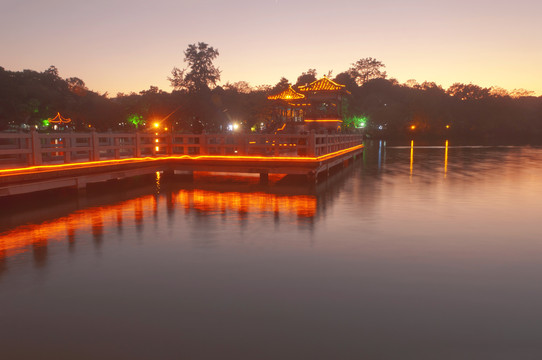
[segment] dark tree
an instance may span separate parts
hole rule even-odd
[[[366,83],[370,80],[380,78],[385,79],[387,75],[383,69],[385,66],[382,62],[370,57],[367,58],[363,58],[352,64],[354,66],[349,70],[356,81],[360,86]]]
[[[224,85],[224,89],[227,90],[233,90],[239,93],[242,93],[247,94],[253,92],[252,88],[248,82],[244,81],[237,81],[239,82],[229,83],[229,82]]]
[[[347,90],[351,91],[355,90],[358,86],[355,79],[350,72],[346,71],[348,72],[343,72],[338,74],[335,78],[334,80],[340,84],[345,85],[347,89]]]
[[[84,81],[79,78],[75,77],[71,77],[66,79],[66,81],[68,85],[70,90],[74,93],[81,96],[85,95],[88,89],[87,88],[84,82]]]
[[[168,78],[175,90],[187,89],[190,91],[195,91],[208,90],[211,86],[215,86],[220,79],[220,70],[214,66],[213,61],[220,54],[217,50],[202,41],[197,44],[190,44],[184,53],[185,57],[184,61],[187,63],[187,68],[182,70],[175,67],[172,71],[172,77]]]
[[[281,78],[277,84],[272,88],[271,92],[274,93],[280,92],[286,90],[290,86],[290,82],[285,77],[281,77]]]
[[[44,71],[44,74],[53,77],[58,78],[59,76],[59,72],[57,68],[53,65],[51,65],[48,69]]]
[[[295,86],[300,86],[304,85],[309,84],[317,80],[317,74],[315,69],[308,69],[308,71],[307,72],[303,72],[297,79]]]
[[[450,86],[447,92],[449,95],[453,96],[462,100],[478,100],[489,97],[491,93],[491,89],[487,88],[483,88],[477,85],[471,84],[467,84],[455,83]]]

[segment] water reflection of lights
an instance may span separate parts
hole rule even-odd
[[[311,196],[279,196],[263,193],[230,193],[214,192],[199,190],[194,190],[191,194],[192,197],[191,202],[181,201],[177,201],[177,203],[184,203],[185,205],[201,211],[213,211],[211,212],[230,210],[247,213],[252,212],[256,213],[275,212],[294,214],[301,217],[314,217],[316,208],[316,198]]]
[[[446,140],[445,145],[445,153],[444,170],[444,176],[446,179],[447,174],[448,156],[448,140]],[[448,128],[448,125],[447,126]]]
[[[413,164],[414,148],[414,142],[412,139],[411,143],[410,154],[410,180],[412,181],[413,168]]]
[[[444,157],[444,178],[448,177],[447,176],[448,160],[449,145],[449,141],[447,140],[445,141],[444,150],[445,148]],[[412,181],[413,172],[414,154],[414,142],[415,141],[411,140],[410,147],[410,181]],[[427,148],[436,148],[440,149],[443,147],[441,146],[425,146],[426,149]],[[379,154],[379,162],[380,160],[380,152]],[[421,148],[424,148],[424,146],[421,146]]]
[[[158,216],[158,202],[162,201],[165,205],[169,215],[178,206],[184,208],[186,213],[194,210],[200,213],[222,213],[233,212],[237,214],[247,214],[251,216],[265,216],[269,214],[293,215],[302,218],[312,218],[316,215],[317,201],[315,196],[303,195],[292,196],[271,194],[259,192],[249,193],[211,191],[195,189],[196,190],[183,190],[163,196],[150,195],[123,202],[116,205],[91,208],[75,212],[67,216],[38,224],[20,226],[0,234],[0,260],[32,250],[35,258],[41,262],[46,253],[46,248],[53,243],[67,241],[70,246],[74,244],[78,234],[91,234],[96,245],[100,245],[103,240],[106,228],[117,227],[119,231],[124,227],[133,224],[136,230],[140,231],[147,216]]]
[[[378,169],[381,169],[383,162],[385,163],[386,157],[386,141],[379,140],[378,159]]]

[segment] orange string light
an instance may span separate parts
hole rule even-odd
[[[339,119],[305,119],[304,121],[309,123],[314,122],[323,123],[340,122],[342,123],[343,121]]]
[[[122,164],[159,161],[174,160],[212,160],[229,161],[233,163],[247,161],[278,162],[282,161],[305,162],[319,162],[345,153],[363,148],[363,144],[337,151],[317,157],[297,156],[270,156],[268,157],[264,156],[234,155],[236,156],[216,155],[204,155],[192,156],[188,155],[132,158],[110,160],[90,161],[81,163],[65,164],[44,165],[32,166],[22,168],[6,169],[0,170],[0,176],[6,176],[43,171],[50,171],[76,169],[92,167],[97,167]]]

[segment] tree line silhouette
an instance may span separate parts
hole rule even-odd
[[[58,69],[52,66],[42,72],[27,70],[16,72],[0,68],[0,131],[22,131],[37,127],[41,131],[52,131],[45,120],[55,116],[57,112],[72,119],[70,126],[73,131],[83,131],[93,127],[99,131],[140,131],[150,128],[152,123],[158,122],[169,131],[190,132],[226,132],[228,124],[235,122],[240,125],[240,131],[255,131],[274,132],[279,125],[271,122],[272,104],[266,97],[289,87],[290,81],[283,77],[274,85],[251,86],[245,80],[218,86],[221,71],[212,63],[220,53],[205,43],[190,44],[184,53],[185,69],[174,68],[169,79],[174,90],[167,93],[154,86],[140,92],[127,94],[119,93],[114,97],[89,90],[81,78],[60,78]],[[456,83],[446,89],[432,82],[419,83],[412,79],[402,84],[386,75],[384,63],[372,58],[364,58],[353,63],[351,68],[333,77],[331,71],[324,75],[344,85],[349,92],[346,109],[346,120],[341,131],[360,131],[357,124],[347,119],[364,118],[364,131],[368,137],[386,139],[399,142],[410,139],[417,139],[428,142],[449,139],[464,143],[542,143],[542,97],[534,97],[531,92],[521,89],[510,92],[498,87],[484,88],[477,85]],[[294,88],[315,81],[318,75],[315,69],[307,69],[293,83]]]

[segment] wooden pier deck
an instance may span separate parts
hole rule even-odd
[[[309,182],[316,182],[320,173],[324,172],[355,157],[363,151],[362,138],[360,134],[317,134],[313,133],[301,135],[207,134],[174,134],[142,133],[124,134],[102,133],[68,133],[42,134],[32,133],[0,134],[0,197],[66,187],[85,188],[86,184],[162,172],[169,173],[202,171],[220,172],[259,173],[261,181],[265,182],[269,174],[291,174],[306,175]]]

